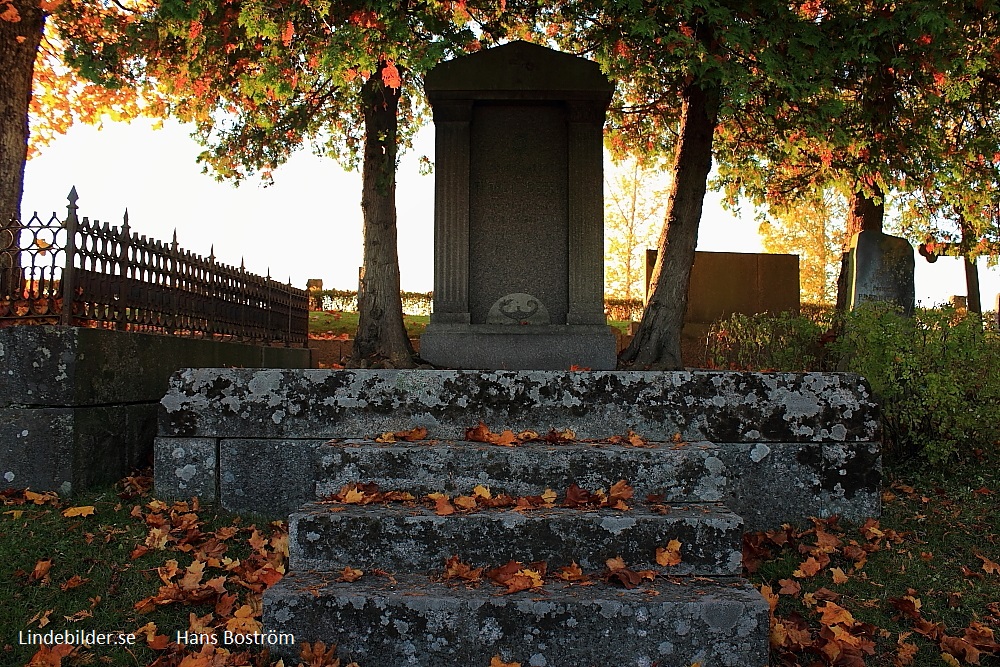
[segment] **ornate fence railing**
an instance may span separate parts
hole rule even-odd
[[[131,232],[127,211],[121,227],[77,216],[77,195],[74,187],[69,196],[66,219],[61,222],[55,213],[46,222],[36,214],[26,223],[13,221],[0,226],[0,327],[21,324],[59,324],[219,339],[306,344],[308,335],[308,292],[246,271],[242,264],[239,268],[215,262],[214,249],[207,258],[178,247],[176,237],[169,244]]]

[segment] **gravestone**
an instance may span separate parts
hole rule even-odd
[[[433,111],[436,135],[434,277],[433,313],[420,344],[422,358],[437,366],[468,369],[557,370],[577,366],[598,369],[615,368],[615,338],[605,319],[603,288],[603,121],[614,88],[595,62],[524,42],[516,42],[439,64],[426,77],[425,89]]]
[[[870,301],[888,302],[900,306],[907,315],[912,315],[915,306],[914,267],[913,247],[903,238],[887,235],[878,231],[868,230],[856,234],[852,237],[848,260],[848,307],[853,309],[862,303]]]

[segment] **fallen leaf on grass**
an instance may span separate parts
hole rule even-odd
[[[27,667],[61,667],[63,659],[69,657],[76,651],[77,647],[67,644],[58,644],[50,647],[43,645],[39,649],[31,658],[27,664]]]
[[[62,516],[67,518],[76,517],[84,517],[93,515],[95,512],[94,506],[80,506],[78,507],[74,507],[68,508],[62,512]]]
[[[781,585],[781,587],[778,592],[783,595],[797,596],[801,591],[801,585],[793,579],[782,579],[777,582]]]
[[[29,582],[39,581],[44,585],[48,583],[49,579],[49,573],[52,566],[52,559],[39,559],[36,563],[29,577]]]
[[[88,578],[83,578],[76,574],[74,574],[66,581],[60,585],[60,589],[65,592],[78,587],[90,581]]]
[[[799,578],[805,578],[814,576],[821,570],[821,563],[811,556],[802,563],[798,569],[793,572],[793,576]]]
[[[1000,574],[1000,564],[999,564],[980,554],[976,554],[977,558],[983,561],[982,569],[990,574]]]

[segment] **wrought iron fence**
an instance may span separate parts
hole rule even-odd
[[[178,247],[176,236],[169,244],[131,232],[127,211],[121,227],[77,216],[77,194],[75,188],[70,192],[66,220],[60,221],[55,213],[46,222],[36,214],[25,224],[15,220],[0,226],[0,327],[21,324],[60,324],[231,340],[245,340],[305,344],[308,336],[308,292],[246,271],[244,266],[234,267],[215,262],[214,248],[207,258]]]

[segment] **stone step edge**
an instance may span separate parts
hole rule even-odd
[[[422,657],[413,665],[457,667],[485,667],[493,655],[535,666],[614,664],[627,653],[640,661],[633,664],[703,664],[712,666],[761,666],[767,663],[769,605],[748,581],[737,578],[661,578],[629,590],[604,583],[591,585],[545,584],[541,589],[505,594],[490,582],[473,588],[406,574],[393,580],[383,577],[349,583],[332,581],[336,573],[292,572],[264,593],[263,632],[294,634],[296,642],[334,642],[363,665],[409,664],[405,649],[408,645]],[[583,646],[579,640],[582,635],[592,639]],[[294,652],[277,646],[277,654]]]
[[[289,561],[293,568],[381,567],[390,570],[427,572],[443,567],[448,558],[456,557],[475,566],[499,567],[509,560],[528,562],[546,561],[553,569],[577,562],[588,569],[603,565],[608,559],[623,557],[635,567],[659,569],[656,560],[657,549],[670,550],[673,539],[680,561],[668,570],[677,574],[732,575],[740,573],[742,519],[719,503],[676,505],[667,514],[642,506],[626,511],[606,508],[591,511],[563,507],[541,508],[524,511],[507,508],[455,513],[444,517],[428,506],[405,503],[373,506],[316,502],[307,504],[289,517]]]

